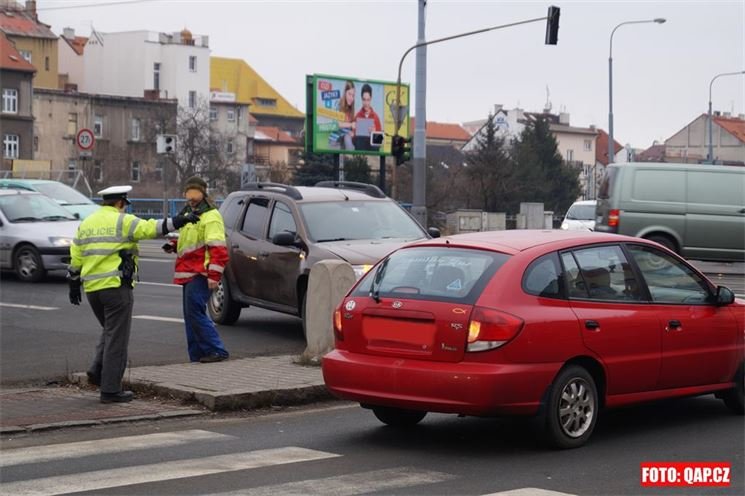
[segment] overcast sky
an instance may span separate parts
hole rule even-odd
[[[485,118],[496,103],[539,112],[549,98],[553,112],[568,111],[572,125],[587,127],[592,124],[608,129],[608,56],[611,30],[620,22],[665,17],[668,22],[621,26],[613,37],[614,107],[615,139],[641,149],[670,137],[708,108],[709,82],[717,74],[745,69],[745,1],[553,1],[562,8],[558,46],[544,46],[545,22],[541,21],[434,45],[428,48],[427,120],[442,122],[463,122]],[[59,35],[64,27],[74,27],[77,34],[87,36],[92,26],[102,32],[145,30],[172,32],[187,28],[197,35],[209,35],[211,55],[244,59],[293,104],[304,111],[304,75],[315,73],[395,81],[400,55],[417,40],[417,0],[336,1],[161,0],[93,7],[113,0],[38,0],[39,17]],[[426,33],[429,40],[472,30],[545,16],[550,2],[537,1],[459,0],[428,0]],[[745,76],[720,77],[713,85],[712,98],[714,110],[745,114]],[[404,62],[403,80],[413,83],[416,62],[413,53]]]

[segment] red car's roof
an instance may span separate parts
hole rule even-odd
[[[505,253],[512,254],[541,245],[550,245],[552,249],[559,249],[580,244],[639,240],[636,238],[626,236],[588,231],[540,230],[504,230],[502,231],[489,231],[455,235],[420,242],[416,245],[453,245],[486,249],[499,251]]]

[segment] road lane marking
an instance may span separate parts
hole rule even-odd
[[[124,487],[132,485],[157,482],[231,472],[257,468],[334,458],[342,455],[297,447],[285,447],[283,448],[269,449],[173,461],[144,465],[117,468],[4,483],[0,483],[0,493],[21,496],[49,496]]]
[[[170,283],[165,283],[147,282],[139,281],[138,280],[137,285],[149,285],[165,287],[178,287],[178,288],[182,287],[181,285]]]
[[[390,493],[408,487],[442,482],[454,479],[455,475],[427,470],[418,470],[411,467],[401,467],[394,469],[387,469],[349,474],[340,476],[305,480],[296,482],[242,489],[237,491],[217,493],[211,493],[211,496],[265,496],[288,495],[321,496],[331,495],[338,496],[350,496],[381,491]]]
[[[38,446],[14,449],[4,449],[0,454],[0,467],[5,467],[23,464],[48,462],[78,457],[94,456],[144,449],[153,449],[178,446],[200,441],[222,441],[235,438],[235,437],[207,431],[196,429],[176,432],[160,433],[86,441]]]
[[[7,303],[0,302],[0,306],[4,307],[17,308],[48,311],[53,310],[59,310],[59,307],[51,307],[30,305]]]
[[[164,317],[148,315],[136,315],[132,317],[135,319],[150,320],[167,322],[184,323],[184,319],[176,318]]]

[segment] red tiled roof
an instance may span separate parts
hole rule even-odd
[[[458,141],[466,142],[472,137],[460,124],[442,123],[431,121],[427,121],[426,126],[426,138],[431,139]],[[411,117],[410,132],[413,135],[415,127],[415,118]]]
[[[745,143],[745,120],[734,118],[717,117],[713,117],[713,121],[729,133],[734,136],[739,140]]]
[[[653,145],[647,149],[636,155],[635,160],[639,162],[660,162],[664,161],[666,152],[665,145],[663,144],[656,144],[658,145]]]
[[[295,143],[296,141],[293,137],[286,132],[282,130],[277,127],[263,126],[256,126],[256,134],[260,133],[268,137],[273,141],[284,143]],[[254,139],[261,140],[257,135]]]
[[[30,63],[21,57],[14,44],[8,39],[4,33],[0,32],[0,68],[10,70],[28,72],[36,72],[35,67]]]
[[[597,129],[596,150],[596,161],[604,165],[608,165],[608,145],[609,135],[605,131],[601,129]],[[623,149],[623,146],[614,139],[614,153],[618,153],[619,151]]]
[[[56,40],[57,36],[51,31],[50,26],[40,22],[34,18],[31,14],[23,10],[7,8],[0,9],[0,31],[3,31],[6,35],[50,39]]]
[[[88,40],[88,37],[76,36],[72,39],[69,39],[63,36],[62,37],[75,52],[79,55],[83,55],[85,46]]]

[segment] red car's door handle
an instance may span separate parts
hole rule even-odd
[[[678,320],[670,320],[665,328],[666,332],[669,332],[675,330],[681,330],[682,326],[680,321]]]
[[[597,321],[593,320],[586,320],[585,323],[585,328],[589,330],[593,330],[594,331],[599,329],[600,325]]]

